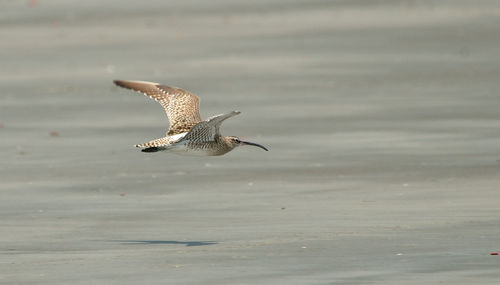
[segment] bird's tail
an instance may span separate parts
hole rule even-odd
[[[150,148],[155,148],[164,147],[170,144],[168,137],[166,137],[157,139],[144,143],[140,144],[136,144],[135,147],[147,149]]]

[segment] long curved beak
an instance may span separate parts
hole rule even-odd
[[[259,144],[245,141],[240,141],[240,144],[243,145],[250,145],[262,148],[263,149],[266,151],[268,151],[268,149],[263,146]]]

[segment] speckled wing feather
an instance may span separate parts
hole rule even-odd
[[[144,81],[137,81],[115,80],[114,83],[118,86],[133,90],[144,94],[160,103],[165,110],[170,123],[170,127],[167,133],[168,136],[186,132],[190,130],[195,125],[201,121],[199,110],[199,98],[195,95],[183,89],[170,86],[161,85],[157,83]]]
[[[219,131],[221,123],[225,120],[233,116],[240,114],[240,111],[233,111],[226,114],[221,114],[213,116],[197,124],[187,133],[183,139],[189,140],[195,142],[205,142],[214,141],[216,135],[220,135],[220,131]]]

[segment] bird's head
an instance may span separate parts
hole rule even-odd
[[[250,145],[258,147],[263,149],[266,151],[268,151],[269,150],[265,147],[259,144],[241,140],[241,139],[235,136],[227,136],[226,139],[231,148],[234,148],[238,146],[246,145]]]

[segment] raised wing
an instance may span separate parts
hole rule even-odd
[[[203,142],[214,141],[215,136],[220,135],[219,129],[222,122],[227,119],[233,116],[240,114],[240,111],[233,111],[226,114],[221,114],[213,116],[197,124],[188,132],[184,138],[185,139],[197,142]]]
[[[187,91],[180,88],[158,84],[153,82],[139,81],[115,80],[114,83],[118,86],[133,90],[144,94],[160,103],[165,110],[170,123],[170,127],[167,133],[169,136],[189,131],[194,126],[201,121],[199,110],[199,98],[195,95]]]

